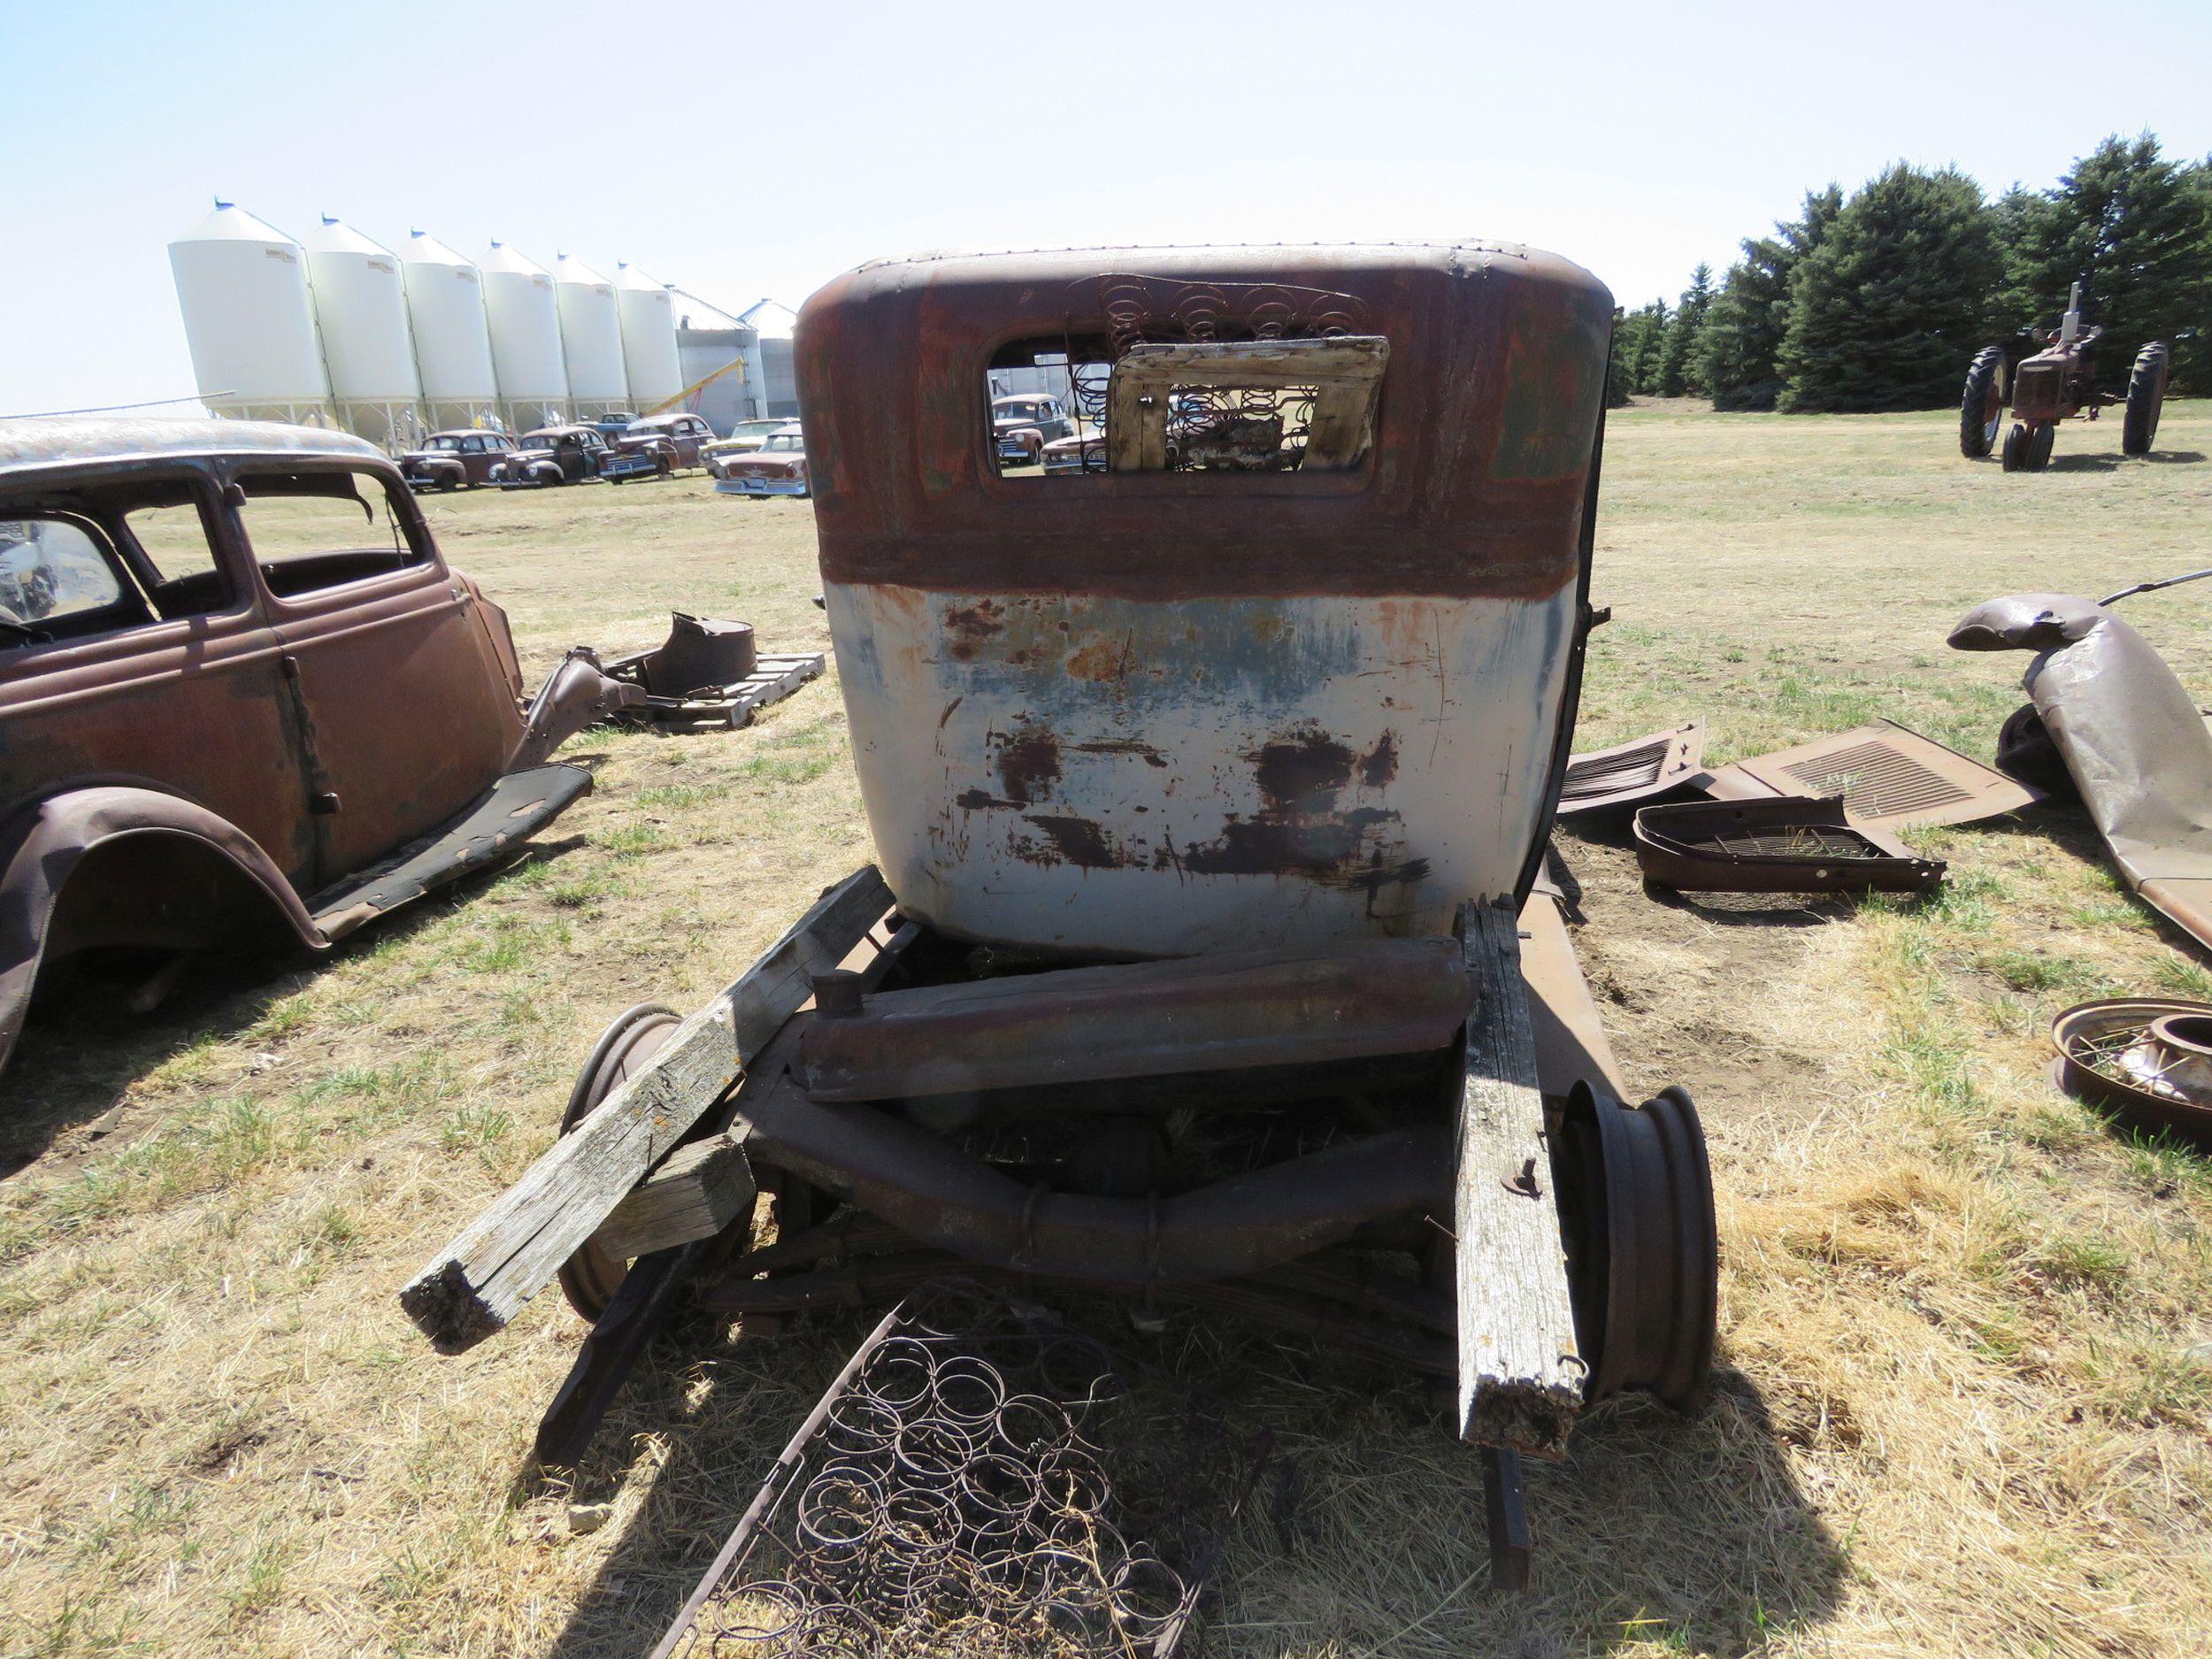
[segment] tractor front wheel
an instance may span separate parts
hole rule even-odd
[[[2029,470],[2031,465],[2029,457],[2033,445],[2033,434],[2024,423],[2015,422],[2005,438],[2001,457],[2002,469],[2008,472]]]
[[[2005,353],[2001,346],[1986,347],[1974,357],[1966,375],[1962,399],[1959,437],[1962,453],[1969,458],[1984,458],[1991,453],[2002,423],[2006,375]]]
[[[2055,434],[2055,423],[2047,422],[2039,424],[2033,428],[2027,465],[2029,470],[2039,472],[2047,468],[2052,455]]]
[[[2152,448],[2162,412],[2169,372],[2169,351],[2163,342],[2153,342],[2140,349],[2134,362],[2126,396],[2123,431],[2123,453],[2130,457],[2147,455]]]

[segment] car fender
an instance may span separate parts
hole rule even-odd
[[[586,647],[572,648],[534,696],[526,717],[524,732],[502,770],[507,774],[538,765],[569,736],[622,709],[642,704],[648,698],[642,687],[611,678],[603,672],[596,654]]]
[[[157,860],[173,859],[180,879],[202,879],[211,866],[234,872],[304,947],[326,949],[329,942],[286,877],[259,846],[236,826],[197,803],[156,787],[127,782],[93,782],[58,791],[16,813],[0,830],[0,1066],[4,1064],[19,1033],[56,915],[73,875],[94,853],[127,841],[142,840]]]

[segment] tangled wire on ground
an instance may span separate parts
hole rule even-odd
[[[1108,1352],[1091,1339],[1045,1325],[1024,1326],[1002,1304],[968,1286],[940,1292],[889,1324],[844,1387],[827,1398],[815,1428],[772,1474],[755,1528],[694,1620],[687,1652],[749,1659],[872,1659],[884,1655],[956,1655],[960,1659],[1124,1659],[1171,1654],[1194,1606],[1196,1587],[1149,1546],[1122,1535],[1114,1486],[1092,1432],[1123,1387]]]

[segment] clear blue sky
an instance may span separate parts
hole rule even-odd
[[[2127,5],[1755,4],[1144,4],[1056,0],[989,4],[681,5],[664,0],[465,0],[411,4],[71,4],[0,0],[0,61],[9,70],[0,243],[0,413],[178,396],[194,391],[165,248],[219,193],[296,236],[327,210],[388,244],[418,226],[472,256],[495,234],[543,262],[564,249],[609,272],[617,258],[735,308],[770,294],[795,305],[818,282],[864,258],[932,248],[1482,235],[1544,245],[1593,268],[1628,304],[1678,290],[1696,261],[1724,266],[1737,244],[1832,178],[1849,188],[1893,158],[1960,165],[1993,193],[2016,179],[2041,186],[2106,134],[2155,130],[2172,156],[2212,152],[2212,3],[2141,0]]]

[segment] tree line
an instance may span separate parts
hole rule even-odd
[[[1800,216],[1741,244],[1741,257],[1719,280],[1701,263],[1673,306],[1663,299],[1617,315],[1611,396],[1705,396],[1723,411],[1870,411],[1935,408],[1955,403],[1974,352],[2032,325],[2055,326],[2074,280],[2082,282],[2084,322],[2105,328],[2093,359],[2101,383],[2122,388],[2137,349],[2155,339],[2171,347],[2171,391],[2212,392],[2212,162],[2168,161],[2154,135],[2108,138],[2047,190],[2015,185],[1993,201],[1963,173],[1896,164],[1847,196],[1835,183],[1806,195]]]

